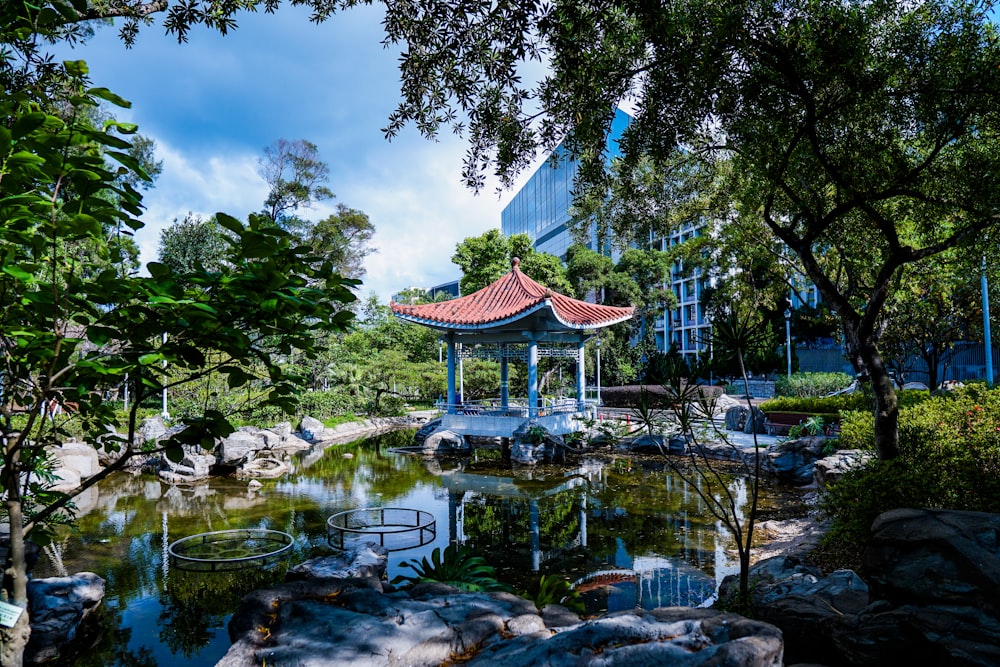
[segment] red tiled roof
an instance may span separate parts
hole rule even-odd
[[[391,309],[398,317],[437,328],[454,329],[472,328],[481,330],[491,325],[502,326],[545,308],[549,309],[557,321],[567,329],[579,329],[603,327],[630,319],[635,308],[605,306],[571,298],[548,289],[522,273],[515,258],[511,271],[494,283],[472,294],[444,302],[416,305],[390,303]]]

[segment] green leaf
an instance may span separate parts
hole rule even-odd
[[[109,89],[100,87],[88,89],[88,93],[94,96],[109,102],[115,105],[123,108],[127,108],[131,107],[131,103],[123,98],[110,91]]]
[[[165,448],[164,452],[168,460],[174,463],[179,463],[184,457],[184,453],[182,445],[175,443],[169,445]]]
[[[245,230],[245,228],[241,222],[235,218],[219,211],[216,215],[217,222],[224,228],[236,234],[242,234]]]
[[[10,134],[13,139],[19,139],[26,136],[43,125],[47,117],[46,113],[38,112],[31,112],[23,115],[17,118],[10,129]],[[25,153],[32,155],[25,150],[20,153]]]
[[[145,366],[153,365],[154,364],[165,359],[164,355],[158,352],[148,353],[140,356],[138,360],[139,364]]]
[[[32,281],[35,277],[34,274],[28,272],[17,266],[4,266],[2,270],[5,274],[9,275],[17,280],[28,282]]]
[[[72,61],[64,61],[63,64],[70,76],[78,77],[82,77],[87,75],[90,71],[85,60],[74,60]]]

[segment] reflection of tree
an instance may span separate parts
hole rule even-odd
[[[342,504],[353,496],[380,494],[381,504],[389,504],[407,495],[420,484],[437,484],[416,458],[407,455],[386,453],[391,448],[413,445],[413,430],[393,431],[345,445],[338,445],[330,448],[321,459],[297,473],[298,478],[322,483],[322,490],[327,504]],[[335,503],[339,495],[341,502]]]
[[[157,667],[157,663],[150,648],[143,646],[135,652],[127,649],[132,633],[132,628],[122,627],[122,615],[123,611],[121,607],[103,604],[88,617],[85,627],[81,627],[81,633],[77,640],[82,644],[88,637],[87,628],[98,628],[102,629],[95,643],[87,645],[86,650],[67,650],[65,655],[51,662],[46,663],[47,667]]]
[[[281,581],[287,568],[280,567],[269,569],[251,569],[229,572],[202,573],[172,570],[165,591],[160,597],[161,611],[159,617],[160,627],[159,638],[174,654],[181,653],[187,657],[193,657],[212,640],[217,629],[222,628],[227,616],[237,608],[243,597],[255,589],[268,587]]]
[[[467,537],[467,544],[480,552],[500,552],[530,548],[530,508],[528,499],[516,498],[504,498],[498,501],[494,498],[477,495],[467,499],[464,506],[464,531]],[[563,548],[575,540],[579,532],[579,490],[568,490],[555,495],[539,499],[539,529],[542,549],[546,551]]]

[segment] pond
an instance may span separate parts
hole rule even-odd
[[[327,518],[347,510],[370,507],[402,507],[422,510],[433,516],[436,530],[419,546],[419,539],[389,546],[411,547],[389,553],[388,578],[413,573],[401,563],[429,556],[434,548],[444,549],[452,538],[470,547],[498,569],[498,578],[521,590],[529,590],[542,574],[557,574],[576,582],[590,612],[679,604],[696,606],[710,599],[722,577],[736,571],[730,540],[706,511],[699,496],[660,460],[604,456],[585,459],[568,465],[515,471],[501,462],[497,451],[480,450],[473,460],[432,460],[392,450],[412,443],[413,431],[400,431],[304,454],[294,460],[292,473],[250,492],[246,481],[224,478],[189,487],[167,485],[153,476],[122,474],[110,477],[78,498],[79,516],[74,530],[65,529],[44,551],[34,573],[37,578],[91,570],[107,580],[106,597],[96,617],[88,648],[61,665],[138,667],[214,665],[230,647],[227,626],[231,614],[247,591],[282,580],[284,567],[215,573],[182,571],[172,566],[166,552],[171,543],[197,533],[246,528],[278,530],[294,536],[290,563],[335,552],[328,541]],[[734,479],[731,487],[742,495],[742,480]]]

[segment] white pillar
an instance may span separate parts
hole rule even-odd
[[[528,416],[530,420],[538,417],[538,347],[536,339],[529,340],[528,357]]]
[[[586,409],[585,392],[585,375],[584,371],[585,365],[585,344],[582,337],[578,344],[577,357],[576,390],[577,388],[577,410],[581,412]]]
[[[456,353],[454,337],[452,334],[447,337],[447,369],[448,383],[447,410],[448,414],[454,414],[455,410],[456,396]]]

